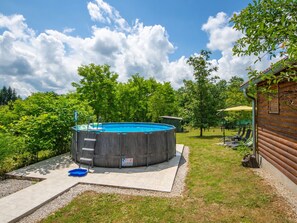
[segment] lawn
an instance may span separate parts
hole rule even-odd
[[[177,134],[177,143],[189,146],[190,152],[189,172],[186,181],[186,187],[183,197],[171,198],[160,198],[152,197],[132,196],[117,194],[97,194],[94,192],[86,192],[75,199],[69,204],[41,222],[158,222],[272,222],[293,222],[288,213],[288,207],[281,198],[274,194],[269,186],[268,186],[257,176],[250,169],[242,167],[240,163],[242,156],[239,152],[216,145],[221,139],[221,134],[220,130],[212,130],[206,131],[204,137],[197,137],[198,131],[191,131],[188,133],[181,133]]]

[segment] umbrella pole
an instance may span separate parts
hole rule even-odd
[[[223,126],[223,142],[225,145],[225,126]]]

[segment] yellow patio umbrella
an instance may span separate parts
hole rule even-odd
[[[253,109],[252,107],[248,106],[237,106],[235,107],[231,107],[223,109],[218,110],[218,114],[222,112],[229,111],[252,111]],[[225,128],[223,128],[223,141],[225,145]]]
[[[237,106],[235,107],[231,107],[223,109],[218,110],[219,112],[226,111],[252,111],[252,107],[248,106]]]

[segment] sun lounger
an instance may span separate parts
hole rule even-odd
[[[243,137],[246,132],[246,128],[244,126],[241,133],[242,134],[239,134],[231,138],[232,141],[241,140],[242,140]]]
[[[225,145],[231,147],[236,147],[237,144],[237,146],[241,143],[239,142],[247,143],[248,140],[252,138],[252,130],[250,129],[248,129],[244,138],[240,138],[242,139],[236,141],[226,142]]]
[[[225,141],[230,141],[228,142],[233,141],[238,141],[242,139],[246,131],[246,127],[241,127],[243,128],[239,128],[238,133],[236,135],[232,136],[226,137]]]
[[[240,146],[245,146],[251,148],[253,145],[253,139],[251,138],[249,139],[245,142],[239,141],[232,144],[229,144],[228,146],[233,149],[235,149]]]

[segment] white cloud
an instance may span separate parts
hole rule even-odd
[[[106,22],[106,20],[102,14],[100,9],[98,5],[92,2],[89,2],[87,6],[88,10],[92,20],[102,22]]]
[[[54,30],[46,30],[37,34],[26,24],[25,19],[22,15],[14,15],[8,16],[0,14],[0,84],[14,87],[23,96],[27,96],[33,92],[40,91],[54,91],[58,93],[65,93],[73,89],[70,83],[80,81],[76,71],[79,66],[91,63],[100,64],[109,64],[112,70],[119,74],[119,81],[126,81],[131,75],[138,73],[146,77],[154,77],[159,81],[170,81],[175,88],[181,87],[184,79],[193,79],[192,69],[186,62],[188,58],[184,56],[174,61],[169,61],[169,55],[174,52],[176,48],[170,41],[165,28],[160,25],[146,26],[137,19],[131,27],[116,9],[101,0],[96,0],[87,4],[91,19],[97,24],[92,27],[92,34],[85,38],[71,35],[74,29],[66,28],[61,32]],[[246,73],[245,68],[253,64],[254,57],[243,57],[239,58],[232,55],[232,45],[242,34],[232,29],[228,22],[229,18],[225,13],[219,13],[214,17],[210,17],[206,23],[202,26],[202,30],[209,34],[208,48],[212,50],[219,50],[222,54],[221,58],[210,62],[219,66],[218,75],[222,78],[227,79],[235,75],[245,77]],[[259,69],[264,69],[270,64],[266,60],[257,66],[263,66]],[[107,26],[102,28],[102,23]]]
[[[94,2],[89,2],[87,6],[90,15],[92,20],[96,21],[110,25],[113,24],[115,25],[117,29],[126,31],[130,31],[130,28],[128,24],[125,19],[121,17],[120,13],[114,8],[107,3],[102,0],[95,0],[95,4]]]
[[[209,41],[207,44],[207,46],[210,50],[215,51],[217,50],[221,52],[221,58],[211,61],[218,66],[218,70],[216,74],[223,79],[229,79],[233,76],[239,76],[247,80],[247,71],[246,69],[250,66],[260,70],[267,68],[271,62],[270,60],[264,58],[260,63],[254,64],[254,62],[257,58],[254,56],[246,56],[240,57],[234,56],[232,52],[232,48],[236,40],[242,37],[244,34],[234,29],[229,23],[230,17],[229,18],[225,12],[219,12],[215,17],[211,16],[209,17],[207,22],[202,25],[202,30],[208,33],[209,37]]]
[[[64,27],[63,33],[68,34],[66,33],[71,33],[76,30],[74,29],[76,28],[70,28],[66,27],[65,29]]]
[[[6,28],[17,38],[23,38],[25,39],[29,37],[30,36],[34,35],[34,34],[33,30],[28,28],[26,22],[25,24],[25,19],[22,15],[18,15],[6,16],[0,13],[0,28]]]
[[[136,20],[133,26],[129,26],[116,10],[103,1],[98,0],[87,5],[92,19],[106,23],[110,20],[112,25],[105,27],[99,27],[95,24],[92,28],[92,35],[85,38],[71,35],[72,29],[65,29],[61,32],[54,30],[45,30],[37,35],[33,30],[28,27],[22,15],[0,16],[0,27],[3,31],[0,35],[0,83],[4,85],[9,85],[17,89],[18,93],[25,96],[37,91],[54,91],[58,93],[64,93],[72,89],[71,82],[80,80],[77,74],[77,68],[82,65],[86,65],[90,63],[101,64],[109,64],[112,70],[119,74],[119,81],[125,81],[133,74],[138,73],[146,77],[154,77],[159,81],[171,81],[174,87],[181,87],[183,79],[192,78],[191,68],[186,63],[186,58],[182,57],[175,61],[169,61],[168,55],[173,53],[175,48],[169,40],[165,28],[159,25],[147,26]]]
[[[192,67],[188,66],[186,57],[183,56],[177,60],[165,65],[166,69],[164,72],[166,77],[165,79],[166,81],[170,81],[172,86],[177,89],[177,88],[181,87],[181,83],[183,83],[183,80],[192,80],[193,78],[193,71]]]

